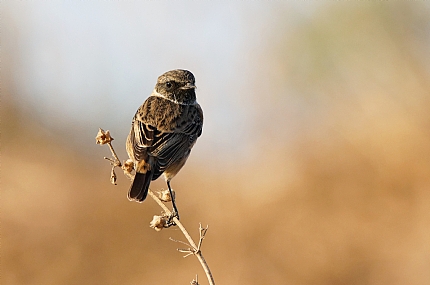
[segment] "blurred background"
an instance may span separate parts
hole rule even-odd
[[[130,182],[118,171],[118,186],[109,183],[110,165],[102,157],[111,155],[108,148],[96,145],[94,139],[99,127],[110,130],[115,139],[113,143],[121,159],[126,159],[125,140],[135,111],[151,92],[159,75],[170,69],[182,68],[191,70],[196,76],[198,101],[204,109],[205,121],[203,132],[186,165],[172,183],[183,222],[193,236],[198,238],[198,222],[210,225],[202,250],[217,284],[430,284],[430,2],[316,1],[265,2],[73,1],[1,1],[1,164],[1,284],[188,284],[198,273],[201,284],[207,284],[203,271],[194,257],[183,258],[175,249],[182,247],[167,238],[183,239],[179,230],[173,227],[157,233],[149,227],[149,221],[162,210],[150,199],[141,204],[129,202],[126,197]],[[166,189],[165,181],[159,179],[151,185],[152,190]]]

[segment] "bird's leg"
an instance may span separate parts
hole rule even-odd
[[[167,180],[167,183],[169,191],[171,198],[173,209],[172,213],[171,218],[176,217],[179,221],[179,215],[175,202],[175,198],[172,192],[171,185],[170,187],[170,182],[171,181]]]

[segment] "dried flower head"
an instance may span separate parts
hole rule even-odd
[[[123,164],[122,170],[123,169],[125,173],[129,173],[129,175],[132,171],[134,167],[134,163],[131,159],[127,159]]]
[[[198,277],[196,274],[196,279],[194,279],[189,283],[192,285],[199,285],[198,281]]]
[[[172,201],[172,196],[171,198],[170,191],[168,189],[158,192],[160,200],[162,200],[164,202],[168,202]],[[172,190],[173,198],[175,198],[175,194],[174,190]]]
[[[113,140],[114,140],[110,135],[110,133],[108,129],[106,132],[102,129],[100,127],[99,130],[95,139],[97,144],[101,144],[101,145],[109,143]]]
[[[167,218],[163,216],[158,216],[154,215],[153,219],[150,223],[150,227],[155,229],[157,231],[161,231],[165,226],[167,222]]]

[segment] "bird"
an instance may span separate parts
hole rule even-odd
[[[189,70],[175,69],[166,72],[158,77],[155,87],[151,94],[138,109],[133,118],[130,131],[126,143],[126,150],[129,157],[134,163],[135,176],[128,192],[128,199],[132,201],[143,202],[147,195],[150,183],[163,175],[167,183],[172,201],[173,210],[172,215],[179,219],[179,214],[176,205],[170,182],[185,164],[196,141],[202,135],[203,117],[203,111],[196,99],[196,92],[195,77]]]

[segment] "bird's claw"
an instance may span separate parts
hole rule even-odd
[[[173,218],[177,218],[179,221],[179,213],[178,215],[177,211],[173,210],[169,216],[168,214],[167,221],[165,227],[176,226],[176,224],[173,220]]]

